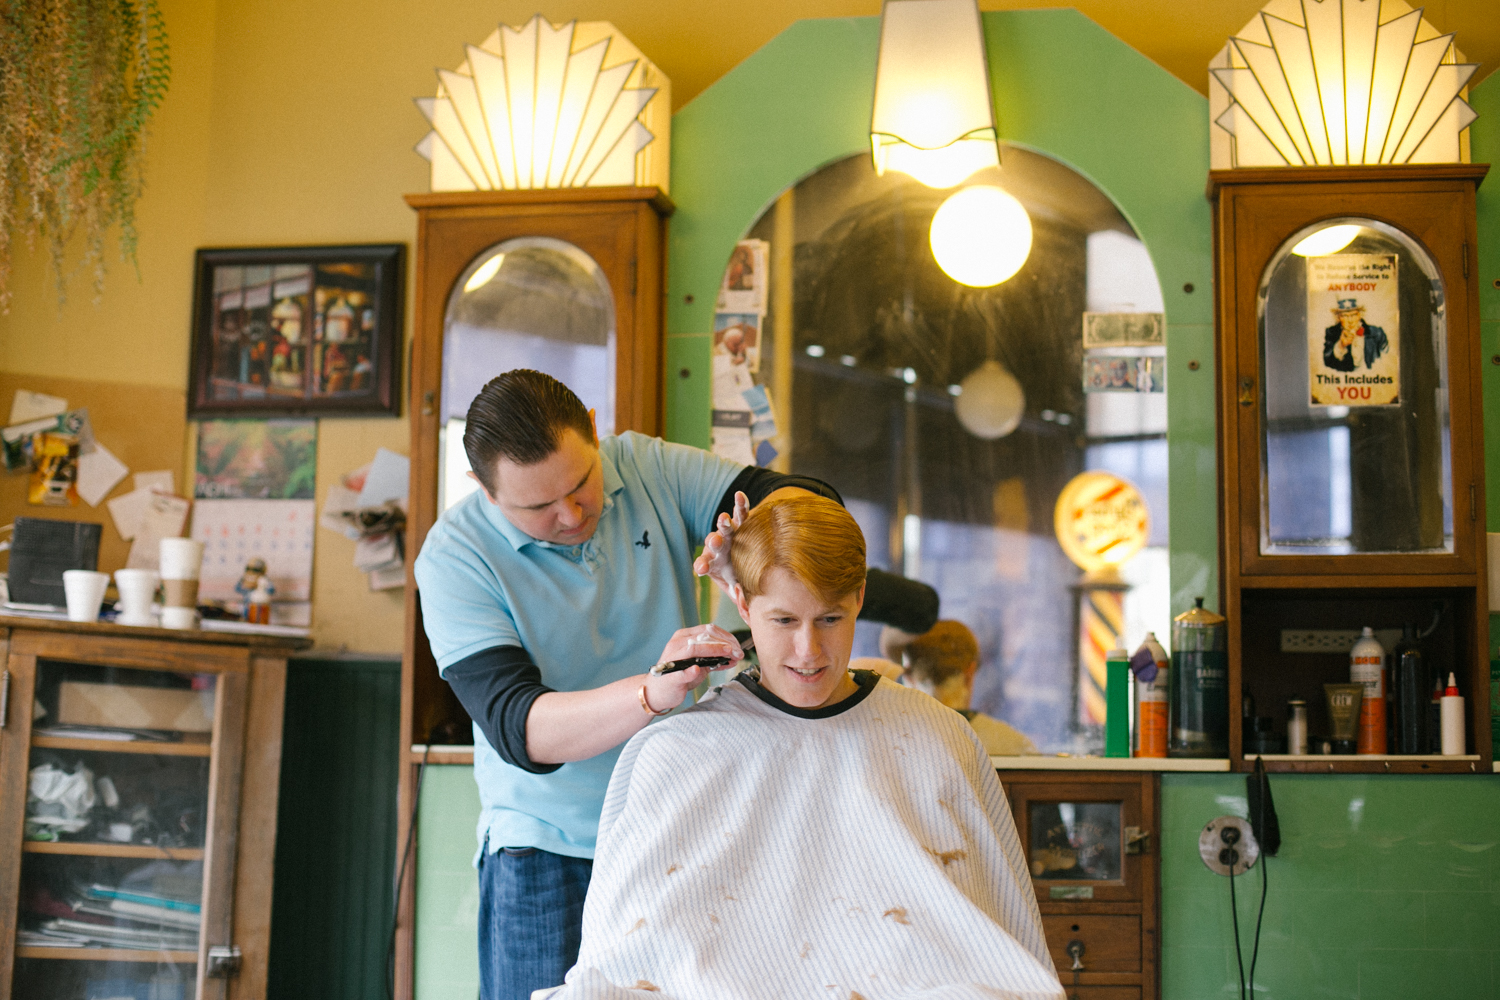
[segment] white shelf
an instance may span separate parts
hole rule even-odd
[[[1210,772],[1228,772],[1230,768],[1228,759],[1218,758],[1118,758],[1083,756],[1057,756],[1028,755],[1024,756],[994,756],[990,758],[993,766],[1000,770],[1110,771]]]
[[[1477,754],[1459,755],[1443,755],[1437,754],[1413,755],[1360,754],[1247,754],[1245,758],[1246,762],[1252,762],[1257,755],[1268,762],[1305,762],[1324,763],[1344,761],[1367,762],[1390,762],[1403,761],[1428,762],[1451,761],[1477,761],[1481,758]]]

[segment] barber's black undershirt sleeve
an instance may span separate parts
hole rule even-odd
[[[705,532],[712,531],[717,524],[720,513],[733,515],[735,494],[742,491],[746,493],[750,506],[754,507],[772,493],[781,488],[792,487],[804,489],[843,504],[842,498],[834,488],[823,482],[814,478],[777,472],[767,469],[751,466],[743,469],[727,489]]]
[[[478,725],[487,740],[505,762],[533,773],[549,773],[558,769],[562,764],[537,764],[530,759],[526,747],[527,718],[532,705],[538,697],[553,690],[542,683],[539,669],[522,647],[506,645],[483,650],[447,667],[442,674],[465,709]]]
[[[939,618],[940,597],[937,591],[928,584],[871,567],[867,569],[865,601],[858,617],[892,625],[909,633],[920,635],[931,629]]]

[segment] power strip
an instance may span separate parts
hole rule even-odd
[[[1296,630],[1285,629],[1281,631],[1281,653],[1348,654],[1361,635],[1361,631],[1355,629]],[[1379,629],[1374,635],[1389,654],[1400,640],[1402,634],[1400,629]]]

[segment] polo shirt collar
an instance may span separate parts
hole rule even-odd
[[[487,500],[483,501],[489,516],[501,534],[517,552],[527,545],[540,545],[550,548],[566,549],[574,546],[561,546],[535,539],[512,524],[499,508]],[[614,496],[626,487],[612,458],[601,449],[598,454],[602,465],[604,502],[600,520],[614,505]]]

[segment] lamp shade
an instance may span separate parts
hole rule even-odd
[[[1466,130],[1477,114],[1464,98],[1479,64],[1466,62],[1450,35],[1441,33],[1402,0],[1271,0],[1210,62],[1211,167],[1218,169],[1234,167],[1459,162],[1468,161]]]
[[[877,175],[891,169],[903,171],[934,188],[953,187],[979,169],[1000,163],[979,12],[975,0],[888,0],[884,3],[871,128],[872,151]]]
[[[608,22],[570,22],[556,28],[538,15],[518,29],[502,25],[478,46],[466,46],[466,59],[456,70],[439,70],[437,96],[417,99],[416,105],[432,127],[415,149],[431,163],[431,190],[506,190],[595,186],[654,185],[667,191],[670,85],[666,77]]]

